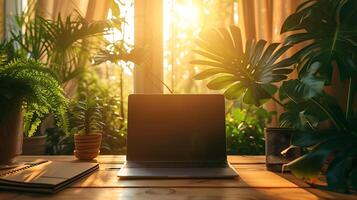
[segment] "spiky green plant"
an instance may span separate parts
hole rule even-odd
[[[88,135],[93,134],[102,133],[103,129],[103,118],[102,113],[103,109],[101,105],[101,99],[99,99],[90,87],[85,78],[81,78],[78,88],[78,97],[71,102],[70,109],[71,128],[71,132],[74,134]]]
[[[102,133],[103,125],[101,122],[102,118],[101,110],[98,101],[100,100],[95,98],[93,99],[89,98],[85,98],[78,101],[74,102],[73,103],[71,111],[72,129],[72,133],[76,134],[87,135],[93,134]]]
[[[40,62],[30,59],[16,59],[7,64],[4,63],[0,64],[0,112],[0,123],[13,110],[9,110],[11,104],[18,100],[22,102],[22,105],[26,112],[24,120],[24,131],[28,136],[32,136],[40,123],[42,118],[48,114],[53,112],[58,126],[62,128],[66,131],[68,130],[67,107],[67,100],[59,83],[56,77],[50,69],[44,67]]]

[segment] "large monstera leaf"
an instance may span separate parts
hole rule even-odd
[[[335,99],[324,92],[325,79],[317,74],[317,72],[321,66],[320,63],[314,63],[306,73],[300,73],[298,78],[284,81],[279,89],[279,96],[280,100],[284,101],[288,98],[288,102],[285,105],[286,110],[280,117],[280,125],[284,127],[293,127],[301,130],[306,128],[311,129],[317,128],[318,123],[329,118],[337,128],[343,129],[345,127],[346,121],[343,113]]]
[[[357,18],[357,0],[308,0],[297,8],[296,12],[289,16],[284,23],[282,27],[281,33],[297,31],[285,39],[285,44],[292,45],[303,43],[305,44],[303,48],[297,52],[294,56],[299,60],[297,68],[301,71],[305,71],[309,69],[311,65],[317,61],[321,63],[323,67],[319,69],[319,73],[327,78],[327,83],[331,83],[334,63],[336,63],[339,71],[340,77],[343,80],[353,76],[357,74],[357,23],[354,22]]]
[[[287,76],[293,69],[294,60],[292,58],[286,59],[281,59],[282,55],[292,46],[282,46],[277,43],[267,44],[267,41],[263,40],[256,41],[252,40],[247,41],[244,50],[243,48],[241,34],[239,27],[232,26],[228,29],[215,29],[203,32],[200,36],[196,43],[201,49],[193,51],[200,55],[202,59],[190,61],[192,64],[208,66],[211,67],[197,74],[194,79],[200,80],[212,78],[207,85],[208,89],[219,90],[225,89],[224,95],[229,99],[234,99],[243,98],[243,103],[252,104],[258,106],[262,104],[274,95],[278,88],[272,84],[287,79]]]

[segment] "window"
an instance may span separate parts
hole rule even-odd
[[[202,30],[212,28],[227,26],[233,23],[238,23],[237,3],[233,1],[187,0],[164,0],[164,56],[164,81],[174,93],[212,93],[212,91],[208,90],[204,81],[194,81],[193,76],[200,71],[200,67],[190,64],[190,60],[194,59],[193,51],[195,47],[195,38],[197,38]],[[171,92],[166,89],[165,93]]]

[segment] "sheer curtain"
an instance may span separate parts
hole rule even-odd
[[[5,9],[4,11],[5,7],[4,9],[5,5],[5,0],[0,0],[0,12],[1,10],[0,17],[0,40],[2,40],[4,36],[5,23],[4,22],[5,18],[4,14],[5,16]]]
[[[57,17],[60,12],[61,16],[65,17],[71,14],[74,14],[76,10],[78,12],[89,21],[94,20],[104,20],[107,18],[109,7],[110,9],[111,1],[109,0],[37,0],[36,7],[36,11],[42,16],[51,19],[53,19]]]
[[[289,15],[295,11],[297,7],[303,0],[238,0],[239,16],[239,21],[238,25],[243,33],[243,38],[250,39],[263,39],[269,42],[282,42],[284,35],[280,35],[280,30],[282,25],[284,21]],[[278,125],[278,117],[283,110],[283,108],[276,104],[276,103],[272,101],[266,104],[267,109],[274,111],[277,111],[277,115],[273,119],[271,126],[275,126]],[[286,56],[291,55],[294,50],[293,48]],[[296,73],[294,73],[290,76],[296,76]]]
[[[111,0],[28,0],[28,5],[32,6],[36,5],[36,10],[40,15],[49,19],[53,19],[57,17],[59,13],[64,17],[74,13],[76,9],[80,14],[88,20],[103,20],[107,18],[108,11],[111,4]],[[0,39],[4,38],[5,30],[5,0],[0,0]]]

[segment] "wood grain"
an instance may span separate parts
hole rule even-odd
[[[139,200],[143,199],[148,200],[156,200],[161,199],[170,200],[314,200],[327,199],[350,200],[357,199],[353,196],[335,194],[331,195],[326,193],[322,196],[319,196],[310,191],[299,188],[276,188],[272,189],[250,188],[224,188],[210,189],[196,188],[194,189],[184,188],[119,188],[115,189],[109,188],[69,188],[55,195],[32,194],[28,193],[18,193],[15,199],[18,200],[36,200],[41,199],[64,200],[84,200],[88,199],[99,200],[109,200],[113,199],[128,200]],[[9,193],[0,194],[2,195],[11,194]]]
[[[229,187],[233,188],[246,187],[264,187],[269,188],[273,187],[278,188],[283,187],[292,188],[296,188],[301,187],[288,180],[277,174],[261,169],[260,169],[255,164],[253,168],[244,168],[236,167],[240,177],[237,179],[174,179],[152,180],[153,179],[145,180],[120,180],[116,175],[118,170],[112,168],[113,166],[106,164],[107,169],[102,166],[99,171],[75,184],[74,183],[74,187],[124,187],[122,188],[145,187],[149,186],[152,187],[184,187],[188,188],[192,187],[196,187],[200,188],[204,187],[219,188]],[[271,184],[271,180],[274,180],[274,184]],[[303,187],[309,187],[307,184]]]
[[[312,188],[307,184],[288,173],[283,174],[279,173],[274,173],[266,170],[263,156],[230,156],[229,160],[241,176],[237,179],[174,179],[152,180],[121,180],[115,175],[125,161],[125,156],[119,156],[109,155],[107,156],[100,156],[95,162],[100,162],[100,170],[76,183],[75,183],[65,190],[55,195],[50,195],[5,191],[0,191],[0,200],[33,200],[31,199],[76,200],[88,199],[105,200],[116,199],[131,200],[141,199],[150,200],[163,199],[206,200],[256,200],[260,199],[265,200],[283,200],[287,199],[298,200],[336,199],[341,200],[357,199],[357,195],[349,195],[341,194],[319,190]],[[79,162],[72,156],[21,156],[16,160],[20,162],[42,159],[72,162]]]
[[[228,156],[228,161],[232,164],[265,164],[265,156]],[[123,164],[125,161],[125,156],[119,155],[102,155],[96,159],[96,161],[102,164]],[[53,156],[21,156],[16,159],[19,163],[20,162],[26,161],[27,162],[31,161],[35,159],[46,159],[50,160],[53,159]],[[76,161],[77,159],[73,156],[68,156],[64,155],[62,156],[55,156],[57,161]]]

